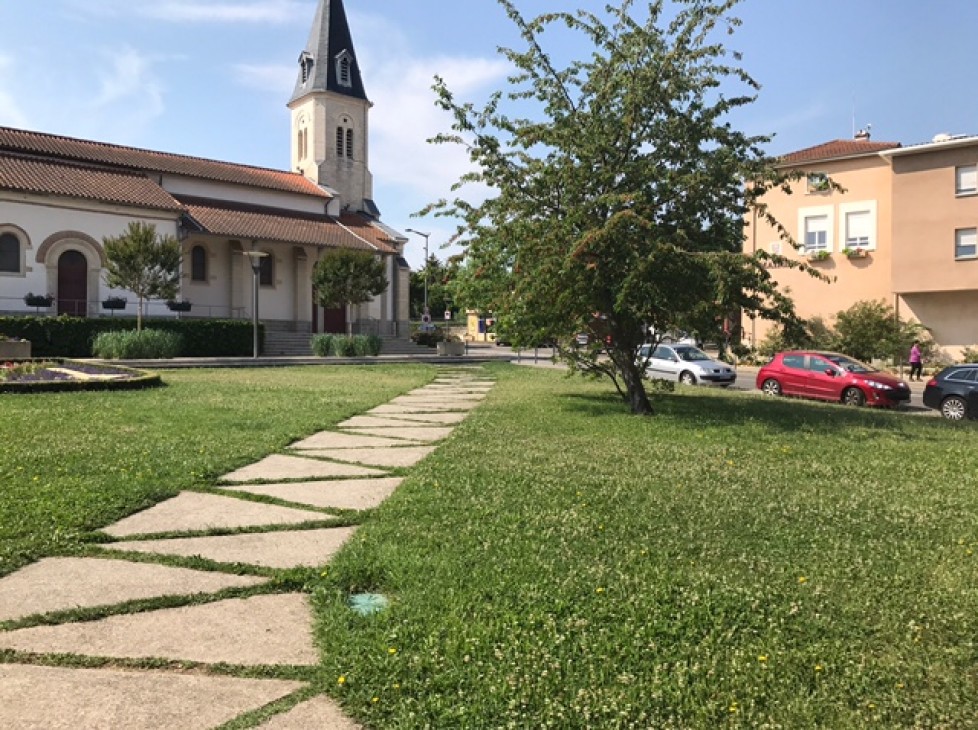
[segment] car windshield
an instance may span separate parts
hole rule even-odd
[[[688,361],[695,361],[710,360],[711,358],[704,352],[696,347],[688,346],[682,347],[674,347],[673,349],[681,360]]]
[[[844,370],[855,373],[865,373],[876,372],[876,369],[858,361],[841,355],[827,355],[826,358]]]

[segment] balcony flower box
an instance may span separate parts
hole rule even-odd
[[[191,311],[192,303],[189,301],[181,301],[171,300],[166,302],[166,305],[170,311],[179,312],[187,312]]]
[[[842,252],[847,258],[852,259],[857,259],[864,258],[868,257],[868,251],[860,247],[854,248],[845,248]]]
[[[830,251],[824,250],[816,250],[808,253],[807,256],[809,261],[816,262],[821,262],[829,260],[831,256]]]
[[[28,359],[31,357],[31,342],[27,340],[7,339],[0,339],[0,360],[5,360]]]
[[[102,301],[102,308],[108,310],[124,310],[127,304],[127,299],[122,297],[108,297]]]
[[[29,292],[24,298],[25,303],[29,306],[37,308],[47,308],[53,305],[55,298],[54,296],[49,294],[37,295]]]

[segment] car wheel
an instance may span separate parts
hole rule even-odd
[[[687,371],[682,371],[679,377],[679,382],[686,385],[695,385],[697,381],[695,376],[691,372]]]
[[[967,404],[963,399],[957,396],[950,396],[942,402],[940,410],[945,419],[957,421],[965,418],[967,414]]]
[[[845,390],[842,395],[842,402],[847,405],[859,407],[864,405],[866,398],[862,391],[856,387],[850,387]]]
[[[767,379],[762,383],[761,389],[764,395],[776,397],[782,395],[782,389],[780,383],[774,379]]]

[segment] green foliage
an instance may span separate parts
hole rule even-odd
[[[134,293],[138,297],[137,329],[141,329],[145,300],[150,298],[173,299],[179,290],[180,245],[174,237],[166,235],[157,235],[155,225],[133,221],[129,225],[125,234],[114,237],[104,237],[103,242],[107,259],[106,272],[106,283],[111,287],[125,289]]]
[[[430,347],[435,347],[440,342],[445,341],[445,333],[442,328],[436,327],[428,331],[423,331],[419,329],[413,332],[410,339],[418,345]]]
[[[383,260],[365,251],[341,248],[328,250],[316,264],[313,273],[313,285],[315,289],[317,302],[322,306],[332,308],[363,303],[387,289],[387,283]]]
[[[176,333],[153,329],[143,329],[145,330],[104,332],[96,336],[92,347],[94,356],[104,359],[163,359],[176,357],[181,354],[182,344],[182,337]]]
[[[882,301],[861,301],[846,310],[837,313],[835,326],[838,350],[860,360],[868,361],[874,358],[882,358],[905,357],[904,349],[909,350],[912,339],[907,341],[904,334],[904,329],[893,308]]]
[[[528,346],[541,341],[570,341],[577,332],[589,333],[593,347],[564,349],[561,354],[576,368],[608,376],[634,412],[651,412],[634,356],[649,331],[698,331],[709,340],[720,334],[723,320],[736,310],[783,322],[794,321],[793,303],[777,289],[767,267],[771,261],[819,276],[809,265],[761,251],[751,257],[742,254],[744,216],[767,191],[786,186],[793,175],[779,172],[760,149],[769,138],[744,134],[729,124],[729,114],[753,101],[756,85],[717,38],[740,23],[730,14],[737,0],[675,4],[657,0],[647,3],[647,17],[638,19],[630,1],[607,7],[608,24],[592,13],[553,12],[527,21],[510,0],[500,0],[526,43],[526,49],[501,51],[516,69],[507,92],[496,92],[482,110],[456,100],[442,79],[436,83],[439,104],[453,115],[453,133],[438,136],[436,142],[465,145],[477,169],[459,182],[491,187],[496,193],[477,205],[460,198],[433,204],[428,210],[464,220],[457,233],[466,256],[455,283],[457,298],[471,308],[495,312],[514,346]],[[542,47],[544,33],[556,24],[577,35],[580,60],[561,67]],[[512,119],[499,110],[505,97],[533,111]],[[761,220],[778,225],[765,208],[756,208]]]
[[[961,361],[965,363],[978,363],[978,347],[967,347],[963,349],[961,356]]]
[[[323,357],[331,355],[332,341],[335,335],[326,333],[314,335],[311,340],[311,349],[316,356]]]
[[[432,255],[428,259],[425,267],[420,270],[411,272],[410,279],[410,317],[415,320],[420,319],[423,313],[425,276],[427,275],[428,287],[428,300],[429,310],[433,318],[441,319],[445,310],[459,310],[453,294],[453,284],[459,265],[457,260],[452,259],[445,264]]]
[[[331,334],[322,334],[312,337],[312,348],[315,355],[322,357],[328,356],[351,357],[358,357],[377,356],[381,352],[383,339],[375,335],[363,335],[347,336]]]
[[[13,317],[0,317],[0,327],[9,335],[32,341],[32,355],[39,357],[91,357],[93,340],[100,332],[134,330],[137,326],[137,319],[114,317],[90,318],[17,316]],[[183,337],[182,355],[189,357],[247,356],[253,353],[253,331],[251,322],[238,320],[176,319],[154,319],[151,326],[155,329],[178,333]],[[263,325],[258,325],[263,336]]]

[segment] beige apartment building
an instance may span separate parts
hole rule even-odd
[[[826,282],[791,268],[772,269],[772,274],[794,301],[799,315],[805,318],[820,316],[831,325],[836,314],[862,300],[884,300],[904,319],[915,319],[928,328],[937,344],[953,358],[965,347],[978,345],[978,136],[937,135],[931,143],[909,146],[872,140],[862,132],[855,139],[834,141],[783,156],[778,166],[805,174],[789,194],[779,191],[765,195],[764,204],[801,247],[797,250],[780,238],[776,229],[752,215],[746,230],[745,250],[752,252],[760,249],[806,261],[829,278]],[[773,325],[765,320],[744,320],[745,344],[759,344]]]

